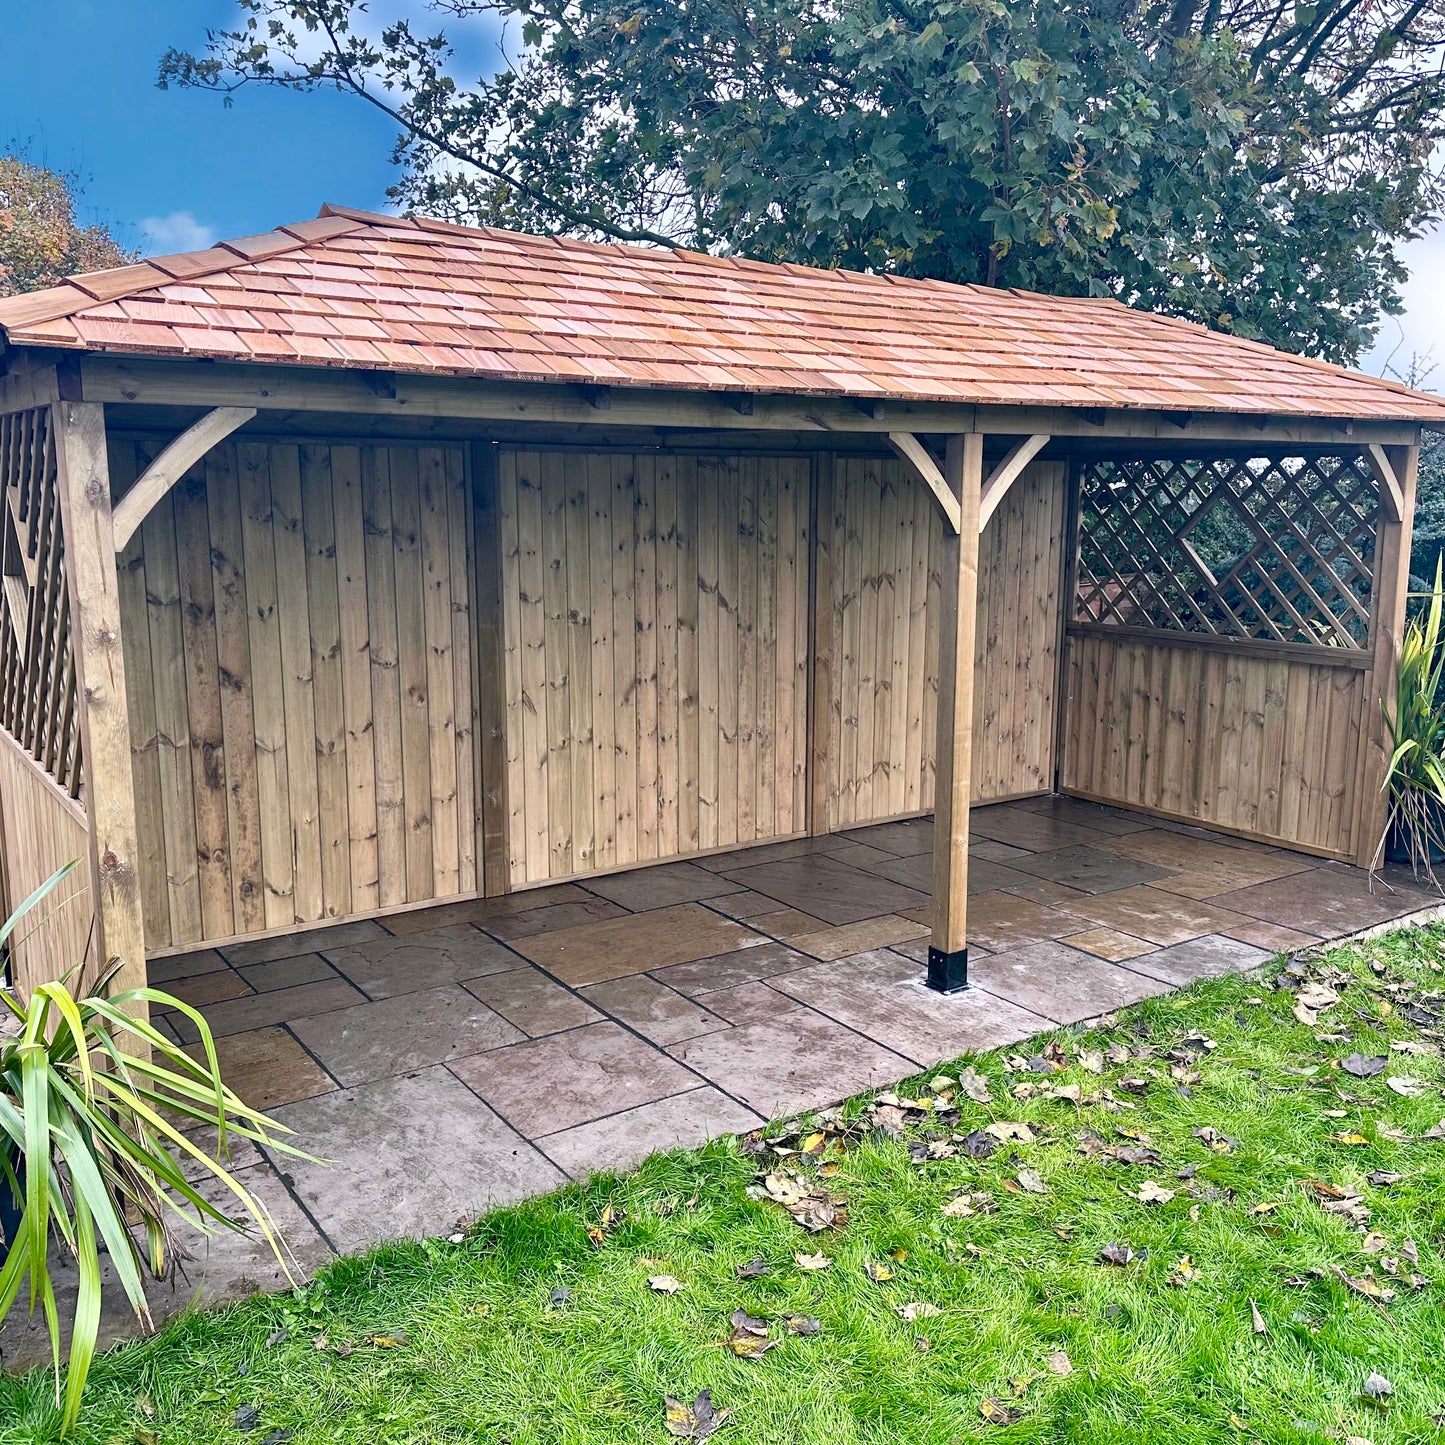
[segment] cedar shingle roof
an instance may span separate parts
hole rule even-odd
[[[68,279],[59,287],[0,300],[0,330],[13,345],[528,380],[916,400],[1445,421],[1445,399],[1105,300],[1081,299],[554,239],[327,207],[318,218],[214,247]]]

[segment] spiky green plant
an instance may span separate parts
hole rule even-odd
[[[1373,862],[1378,867],[1392,831],[1405,841],[1417,876],[1422,872],[1438,887],[1430,855],[1445,848],[1445,757],[1445,636],[1441,636],[1445,605],[1441,558],[1437,558],[1433,587],[1423,614],[1408,622],[1399,657],[1393,713],[1385,707],[1392,748],[1382,788],[1390,797],[1386,823]]]
[[[57,1402],[61,1397],[61,1322],[52,1275],[51,1242],[54,1237],[76,1261],[78,1286],[64,1386],[62,1429],[68,1432],[76,1421],[99,1330],[102,1285],[99,1247],[108,1252],[117,1280],[143,1327],[151,1328],[144,1273],[161,1280],[175,1268],[178,1226],[211,1234],[217,1227],[244,1231],[253,1220],[290,1277],[283,1246],[265,1206],[227,1169],[229,1135],[242,1136],[295,1156],[300,1153],[278,1137],[291,1132],[241,1101],[222,1081],[212,1034],[200,1012],[160,990],[144,988],[107,995],[108,975],[79,999],[68,988],[68,979],[37,985],[26,1004],[0,989],[19,1031],[0,1043],[0,1189],[9,1188],[24,1211],[0,1273],[0,1320],[14,1304],[28,1276],[30,1312],[43,1308],[55,1363]],[[140,1002],[182,1011],[197,1026],[204,1063],[133,1014]],[[0,928],[0,949],[8,945],[22,918],[44,900],[76,866],[70,863],[37,889]],[[238,1210],[232,1215],[206,1199],[187,1174],[184,1164],[193,1163],[228,1189]],[[213,1148],[197,1142],[189,1130],[214,1128]]]

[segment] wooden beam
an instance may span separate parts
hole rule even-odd
[[[959,503],[932,456],[914,434],[903,432],[889,432],[886,437],[890,445],[913,469],[931,490],[941,509],[952,533],[957,534],[960,529],[960,516]]]
[[[13,369],[0,378],[0,415],[31,409],[51,403],[59,398],[59,386],[56,366]]]
[[[504,624],[502,529],[499,503],[497,448],[479,442],[471,447],[470,474],[472,487],[474,622],[476,669],[476,704],[481,792],[478,840],[482,890],[488,898],[510,892],[509,817],[506,723],[506,670]]]
[[[1382,701],[1394,699],[1396,672],[1406,619],[1410,550],[1418,464],[1418,447],[1392,448],[1381,460],[1399,487],[1398,516],[1382,505],[1377,522],[1372,599],[1370,646],[1374,657],[1363,687],[1359,766],[1353,834],[1355,860],[1360,867],[1373,867],[1389,807],[1382,789],[1391,746]]]
[[[832,452],[819,453],[813,471],[814,482],[810,502],[810,531],[811,537],[809,607],[811,678],[807,701],[809,743],[806,816],[806,832],[815,837],[829,832],[829,798],[834,774],[832,714],[833,670],[836,645],[833,628],[834,566],[834,479],[836,459]]]
[[[256,407],[220,406],[210,411],[166,446],[115,507],[112,522],[117,553],[124,549],[145,518],[186,472],[215,446],[256,415]]]
[[[1381,502],[1392,521],[1398,522],[1404,520],[1406,508],[1403,490],[1390,457],[1384,448],[1376,444],[1370,444],[1365,451],[1368,461],[1379,485]]]
[[[51,415],[57,444],[57,486],[62,519],[82,751],[91,848],[90,865],[99,957],[103,970],[120,963],[112,991],[143,987],[147,978],[141,898],[137,864],[139,849],[132,780],[131,753],[104,409],[100,403],[59,401],[52,405]]]
[[[263,410],[348,413],[372,416],[448,417],[481,421],[605,424],[728,430],[879,433],[882,404],[847,397],[755,394],[753,416],[741,416],[719,392],[612,387],[610,409],[599,413],[566,383],[528,383],[396,373],[396,398],[377,397],[360,370],[263,364],[217,363],[94,354],[83,357],[85,397],[104,402],[188,406],[255,405]],[[1338,446],[1339,424],[1314,418],[1266,418],[1262,427],[1257,415],[1199,412],[1182,431],[1163,411],[1124,410],[1086,413],[1081,409],[891,400],[885,405],[891,429],[915,433],[1051,434],[1055,436],[1132,440],[1154,439]],[[1418,422],[1370,422],[1356,425],[1356,443],[1412,444],[1418,441]]]
[[[952,992],[967,986],[967,907],[969,814],[971,799],[976,624],[983,436],[973,433],[949,438],[945,464],[947,479],[958,500],[961,527],[957,533],[944,535],[939,636],[939,683],[934,825],[933,929],[928,956],[927,982],[936,991]]]
[[[1052,439],[1050,435],[1041,433],[1029,436],[1014,447],[983,483],[981,498],[979,524],[980,532],[984,529],[1011,487],[1027,466]]]

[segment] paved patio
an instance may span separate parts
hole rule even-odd
[[[1365,873],[1342,865],[1071,800],[1040,799],[976,809],[972,817],[969,992],[945,998],[923,987],[930,909],[931,821],[899,822],[424,911],[210,950],[153,964],[152,981],[202,1010],[217,1037],[222,1068],[236,1091],[295,1130],[300,1146],[330,1161],[327,1168],[248,1151],[236,1158],[248,1186],[267,1202],[303,1267],[388,1238],[448,1233],[458,1219],[601,1169],[627,1167],[653,1151],[755,1126],[768,1117],[825,1105],[960,1054],[1008,1043],[1310,944],[1399,918],[1440,901],[1404,876],[1371,893]],[[160,1313],[172,1313],[198,1294],[217,1301],[283,1282],[273,1260],[250,1240],[223,1236],[189,1268],[190,1284],[156,1294]],[[0,1354],[10,1366],[40,1358],[41,1335],[16,1318],[0,1331]],[[195,1026],[173,1013],[159,1022],[189,1043]]]

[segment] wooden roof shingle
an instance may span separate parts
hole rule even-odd
[[[0,331],[11,345],[543,381],[932,401],[1445,422],[1445,398],[1106,300],[1074,298],[534,236],[326,206],[318,218],[192,252],[71,278],[58,287],[0,300]]]

